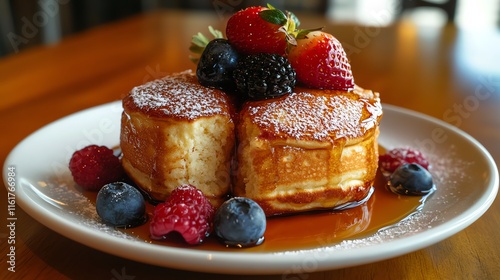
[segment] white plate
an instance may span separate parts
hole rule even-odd
[[[71,239],[96,249],[125,258],[155,265],[187,270],[221,273],[254,274],[276,274],[299,273],[333,269],[369,263],[402,255],[429,246],[453,235],[477,220],[491,205],[497,193],[499,181],[497,167],[488,152],[474,139],[456,128],[436,119],[411,111],[384,104],[384,114],[379,142],[384,147],[412,146],[420,149],[430,155],[439,189],[426,203],[423,210],[410,218],[366,238],[345,241],[338,244],[307,250],[266,253],[255,253],[195,250],[171,247],[146,243],[101,224],[89,202],[82,195],[68,187],[64,182],[72,182],[66,165],[73,151],[89,144],[116,146],[119,138],[121,102],[113,102],[70,115],[39,130],[20,143],[9,155],[4,165],[4,178],[7,178],[7,167],[15,167],[17,183],[15,192],[17,203],[31,216],[49,228]]]

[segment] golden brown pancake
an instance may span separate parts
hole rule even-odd
[[[343,91],[296,88],[294,93],[280,98],[245,103],[239,115],[239,121],[237,125],[237,137],[238,141],[237,162],[233,191],[234,195],[248,197],[259,203],[268,216],[323,209],[332,209],[341,205],[362,200],[368,195],[373,183],[378,165],[378,145],[379,123],[382,116],[382,110],[378,93],[356,87],[352,92]]]
[[[202,191],[214,205],[219,205],[229,193],[231,184],[230,167],[235,141],[234,125],[232,117],[232,107],[226,94],[219,90],[206,88],[199,84],[195,75],[190,70],[165,77],[134,88],[123,100],[124,110],[122,114],[120,144],[123,154],[122,163],[126,172],[136,183],[156,200],[164,200],[172,190],[183,184],[192,184]]]
[[[123,100],[122,128],[120,142],[123,154],[122,163],[128,175],[155,199],[164,200],[172,190],[183,184],[192,184],[201,190],[215,206],[220,204],[232,190],[232,195],[249,197],[259,203],[268,216],[334,208],[366,199],[371,190],[377,169],[379,124],[382,116],[382,110],[378,93],[357,87],[352,91],[321,90],[297,87],[293,93],[279,98],[257,101],[246,102],[237,116],[233,115],[235,110],[227,95],[221,91],[201,86],[191,70],[168,76],[134,88]],[[233,119],[238,119],[236,129]]]

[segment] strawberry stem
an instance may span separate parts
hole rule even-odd
[[[273,24],[280,25],[278,31],[284,33],[287,41],[288,49],[293,46],[297,46],[297,39],[301,39],[305,37],[308,33],[313,31],[322,30],[323,27],[311,29],[298,29],[300,22],[296,15],[289,11],[284,12],[276,8],[269,4],[267,4],[268,10],[262,10],[259,14],[262,19],[268,22]]]
[[[207,27],[213,38],[214,39],[210,39],[206,36],[200,32],[193,36],[192,39],[191,44],[189,48],[190,51],[195,54],[195,56],[191,55],[189,56],[190,60],[194,62],[194,63],[198,63],[200,55],[202,54],[206,46],[211,40],[220,38],[224,38],[224,37],[221,31],[215,29],[211,26]]]

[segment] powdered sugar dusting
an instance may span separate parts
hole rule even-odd
[[[129,240],[140,241],[139,239],[102,222],[102,221],[97,213],[94,203],[91,201],[76,188],[73,182],[70,174],[58,178],[55,177],[45,181],[39,181],[37,186],[30,185],[30,189],[36,192],[37,195],[53,206],[59,211],[61,216],[65,217],[69,220],[73,220],[77,224],[100,233],[104,233],[116,237]]]
[[[289,254],[302,254],[307,251],[310,256],[314,257],[315,253],[319,254],[337,251],[349,250],[373,246],[408,237],[424,232],[447,221],[446,211],[453,212],[450,208],[460,202],[463,197],[459,193],[463,182],[471,179],[466,170],[474,163],[460,159],[456,152],[455,147],[451,146],[448,150],[443,150],[436,154],[432,154],[426,155],[431,165],[431,172],[437,188],[436,192],[429,197],[423,208],[397,223],[378,230],[375,234],[363,238],[351,239],[347,239],[337,244],[328,244],[328,240],[318,240],[318,248],[313,249],[281,252],[277,252],[276,255]]]
[[[315,254],[321,254],[368,247],[400,239],[430,230],[435,226],[445,223],[447,219],[446,212],[454,212],[453,206],[465,197],[460,194],[460,187],[464,184],[463,182],[471,179],[466,170],[474,163],[461,159],[454,146],[446,150],[442,150],[438,153],[429,155],[428,159],[432,166],[431,171],[437,187],[437,191],[429,197],[423,208],[411,216],[395,224],[382,229],[375,233],[364,238],[348,239],[334,245],[328,240],[318,240],[317,248],[304,250],[275,252],[276,255],[303,254],[307,252],[304,256],[310,257],[323,256]],[[134,241],[143,242],[142,240],[102,223],[96,212],[94,203],[87,198],[76,188],[69,171],[58,177],[53,177],[34,185],[26,186],[39,197],[55,207],[62,216],[89,229],[123,239]]]
[[[275,135],[285,135],[292,138],[299,139],[311,139],[321,141],[326,141],[343,137],[354,138],[361,136],[369,129],[377,125],[378,119],[382,112],[379,101],[375,102],[371,102],[367,99],[359,98],[353,101],[351,96],[337,94],[325,95],[318,95],[306,92],[293,93],[282,99],[276,102],[264,102],[248,104],[248,113],[253,123]]]
[[[221,91],[201,86],[197,81],[196,77],[191,70],[182,72],[164,77],[133,88],[129,94],[125,99],[131,98],[135,106],[141,110],[150,114],[161,116],[165,116],[193,120],[198,118],[222,114],[229,115],[227,107],[226,99]],[[125,100],[123,104],[127,104]]]

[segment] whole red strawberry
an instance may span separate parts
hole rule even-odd
[[[174,190],[164,203],[159,204],[155,207],[152,219],[150,225],[150,235],[152,239],[162,240],[167,235],[172,232],[178,232],[188,244],[200,244],[210,233],[215,210],[203,193],[195,187],[191,185],[182,185]]]
[[[268,7],[254,6],[239,11],[229,18],[226,28],[226,35],[229,41],[239,53],[245,54],[272,53],[281,55],[285,55],[287,44],[287,29],[294,31],[296,26],[295,22],[290,15],[285,13],[270,6]]]
[[[345,90],[350,90],[354,88],[354,81],[350,65],[345,52],[341,44],[333,35],[320,31],[313,31],[308,33],[302,38],[298,37],[296,46],[293,46],[289,49],[288,58],[297,75],[297,81],[304,86],[308,87],[324,89]]]
[[[106,184],[121,180],[124,176],[124,170],[118,157],[114,155],[112,150],[104,146],[91,145],[73,153],[69,163],[69,168],[72,174],[74,181],[80,186],[86,190],[97,191]]]

